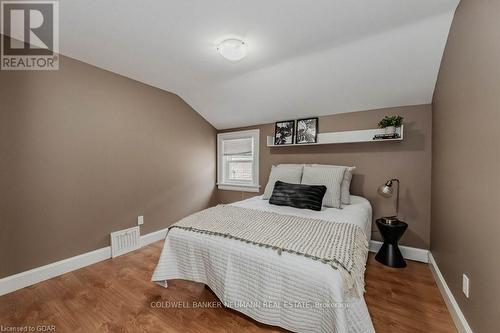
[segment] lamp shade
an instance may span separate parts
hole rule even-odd
[[[399,197],[400,183],[399,179],[395,178],[388,180],[385,184],[380,186],[378,189],[378,193],[382,196],[387,198],[392,197],[392,196],[394,192],[393,182],[396,182],[398,186],[397,185],[396,204],[396,214],[394,217],[397,221],[397,217],[399,212]],[[387,218],[383,218],[386,219],[387,221]]]
[[[388,181],[383,185],[381,185],[378,189],[378,193],[383,196],[388,198],[392,196],[394,191],[393,192],[392,181]]]

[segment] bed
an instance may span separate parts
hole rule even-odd
[[[375,332],[363,297],[354,297],[345,293],[339,271],[321,262],[292,253],[279,253],[272,249],[254,245],[239,240],[174,228],[169,230],[159,262],[151,279],[166,286],[169,279],[181,279],[204,283],[208,286],[226,306],[236,310],[262,323],[281,327],[294,332]],[[343,206],[342,209],[324,208],[320,211],[314,211],[270,204],[268,200],[257,197],[233,203],[232,206],[268,212],[354,224],[361,228],[368,239],[371,234],[372,207],[366,199],[356,196],[351,196],[351,204]]]

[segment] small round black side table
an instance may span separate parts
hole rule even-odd
[[[408,226],[408,224],[402,221],[398,221],[391,224],[383,222],[383,219],[377,219],[376,222],[378,229],[379,229],[384,240],[384,242],[382,246],[375,257],[377,261],[385,265],[396,268],[401,268],[406,267],[406,263],[402,255],[398,246],[398,242],[406,230]]]

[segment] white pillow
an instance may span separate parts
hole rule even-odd
[[[277,167],[273,165],[269,176],[269,180],[266,186],[262,199],[267,200],[271,197],[276,181],[280,181],[288,183],[296,184],[300,184],[302,176],[303,169],[303,165],[281,165]]]
[[[345,167],[319,167],[305,166],[303,172],[301,184],[310,185],[323,185],[327,187],[325,195],[323,199],[323,205],[327,207],[341,208],[341,186],[346,169]]]
[[[341,200],[342,204],[347,205],[351,204],[350,195],[350,186],[352,179],[353,172],[356,168],[357,167],[342,166],[330,165],[312,164],[313,167],[342,167],[346,168],[345,175],[344,173],[344,178],[341,185]]]
[[[280,164],[276,166],[281,168],[284,167],[289,167],[294,168],[299,167],[303,167],[306,165],[304,164]]]

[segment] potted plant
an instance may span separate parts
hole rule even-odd
[[[396,128],[401,126],[404,118],[398,115],[396,116],[387,116],[385,117],[378,123],[378,127],[381,128],[385,129],[385,133],[388,134],[395,134],[396,132]]]

